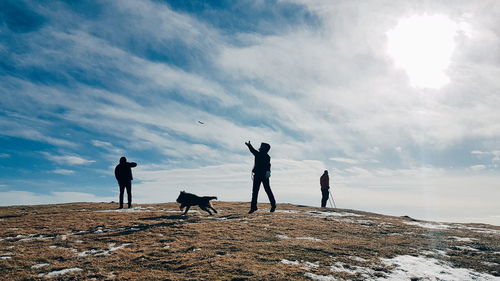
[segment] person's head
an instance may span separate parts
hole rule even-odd
[[[120,163],[126,163],[127,161],[126,157],[121,157],[120,159]]]
[[[325,169],[324,174],[328,174],[328,170],[326,170]]]
[[[263,143],[265,142],[261,143],[261,145],[259,149],[260,152],[267,153],[270,149],[270,145],[267,143]]]

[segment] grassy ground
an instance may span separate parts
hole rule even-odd
[[[457,267],[500,276],[500,227],[486,225],[436,224],[425,227],[410,218],[385,216],[349,210],[335,210],[285,204],[279,204],[277,212],[270,213],[264,208],[251,215],[246,214],[249,204],[234,202],[213,202],[219,213],[212,217],[194,207],[186,217],[180,214],[177,203],[138,205],[132,210],[116,211],[117,204],[103,203],[82,203],[36,206],[0,207],[0,280],[45,280],[49,278],[57,280],[269,280],[310,280],[311,276],[329,276],[341,280],[361,280],[382,278],[393,270],[393,266],[381,263],[379,258],[390,258],[402,255],[425,256],[443,260]],[[333,264],[343,264],[344,271],[332,271]],[[365,273],[355,268],[366,268]],[[261,203],[260,208],[270,207]]]

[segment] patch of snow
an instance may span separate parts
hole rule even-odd
[[[454,247],[462,250],[471,251],[480,251],[477,249],[473,248],[469,246],[454,246]]]
[[[473,241],[478,239],[474,238],[460,237],[455,236],[452,236],[448,237],[456,241],[463,242],[473,242]]]
[[[356,224],[361,224],[363,226],[370,226],[374,224],[374,222],[369,220],[363,220],[347,219],[341,219],[338,221],[344,222]]]
[[[314,262],[310,262],[301,260],[300,262],[296,260],[295,261],[285,260],[287,259],[282,259],[280,262],[281,264],[292,265],[300,266],[305,269],[308,270],[312,268],[318,268],[319,266],[319,261],[312,263]]]
[[[131,208],[115,209],[99,210],[93,211],[96,212],[116,212],[120,213],[137,212],[151,212],[151,208],[154,208],[152,207],[142,207],[139,206]]]
[[[131,245],[131,243],[125,243],[119,246],[116,246],[115,248],[115,243],[111,243],[107,246],[109,247],[109,251],[115,251],[123,248],[129,245]]]
[[[362,262],[366,262],[367,260],[363,258],[356,256],[349,256],[349,258],[355,261]]]
[[[497,266],[500,264],[493,262],[488,262],[482,261],[484,262],[480,262],[483,264],[489,266]]]
[[[31,269],[37,269],[51,265],[47,263],[40,263],[42,264],[38,264],[31,266]]]
[[[314,262],[310,262],[306,261],[304,262],[303,263],[303,267],[307,269],[314,268],[318,268],[319,266],[319,261],[312,263]]]
[[[286,235],[282,235],[278,234],[277,236],[276,234],[277,238],[282,239],[292,239],[303,240],[316,241],[320,241],[322,240],[317,238],[311,237],[297,237],[293,238]]]
[[[301,213],[301,211],[295,210],[275,210],[276,213],[287,213],[294,214]]]
[[[472,227],[459,224],[455,224],[454,223],[453,228],[460,229],[471,230],[475,232],[481,233],[492,234],[500,235],[500,230],[491,229],[487,228],[476,227]]]
[[[330,216],[337,217],[363,217],[363,215],[356,214],[352,213],[344,212],[336,212],[318,211],[310,211],[307,213],[315,215],[313,216],[316,217],[332,217]]]
[[[11,259],[13,257],[9,256],[1,256],[0,259],[3,260]]]
[[[115,247],[116,244],[114,243],[110,243],[107,250],[103,249],[93,249],[85,251],[78,253],[79,258],[80,257],[97,256],[107,256],[111,254],[111,252],[121,249],[129,245],[130,245],[130,243],[126,243]]]
[[[417,222],[411,221],[409,222],[405,221],[402,223],[409,225],[420,226],[418,227],[433,229],[446,229],[450,228],[450,226],[445,224],[432,223],[428,222]]]
[[[313,280],[318,281],[336,281],[337,279],[330,275],[319,275],[308,272],[304,274],[304,276]]]
[[[68,273],[77,272],[82,271],[82,269],[78,268],[74,267],[76,268],[71,268],[55,271],[50,272],[45,274],[39,274],[39,276],[44,277],[54,277],[64,275]]]
[[[408,280],[412,279],[421,280],[437,280],[444,281],[467,280],[477,280],[481,281],[486,280],[499,280],[499,278],[485,273],[479,273],[469,269],[461,268],[454,268],[448,263],[431,258],[404,255],[402,256],[398,256],[391,259],[381,259],[382,263],[389,266],[393,266],[397,267],[384,278],[379,278],[376,280],[395,280]]]
[[[367,278],[374,274],[374,270],[373,270],[369,268],[357,266],[354,266],[340,262],[336,262],[334,265],[330,266],[330,270],[333,272],[342,272],[354,275],[360,273],[363,277]]]
[[[296,237],[295,239],[299,240],[303,240],[316,241],[320,241],[322,240],[317,238],[311,237]]]
[[[200,251],[202,249],[200,248],[195,248],[191,251],[195,252],[193,251]]]
[[[296,260],[295,261],[285,260],[287,259],[283,259],[279,262],[282,264],[291,265],[300,265],[300,262]]]

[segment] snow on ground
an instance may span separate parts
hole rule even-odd
[[[420,227],[434,229],[448,229],[451,227],[448,225],[435,223],[425,222],[416,222],[412,221],[408,222],[404,221],[403,223],[409,225],[419,226]]]
[[[82,271],[82,269],[78,268],[74,267],[76,268],[71,268],[55,271],[50,272],[45,274],[39,274],[40,277],[54,277],[63,275],[69,273]]]
[[[376,277],[373,269],[367,267],[355,266],[340,262],[337,262],[330,266],[330,271],[338,273],[346,273],[352,275],[361,275],[363,280],[380,281],[418,280],[439,281],[472,280],[482,281],[495,280],[500,280],[500,278],[486,273],[481,273],[465,268],[454,268],[449,263],[432,258],[420,256],[416,257],[407,255],[403,255],[392,258],[380,258],[381,262],[387,266],[393,267],[389,273],[384,273],[384,277]],[[320,281],[330,281],[337,280],[333,275],[319,275],[308,272],[304,276],[310,279]],[[300,265],[301,263],[297,261],[292,261],[282,260],[281,264]],[[490,265],[497,265],[495,262]]]
[[[286,235],[278,235],[276,236],[280,239],[292,239],[303,240],[316,241],[320,241],[322,240],[317,238],[311,237],[290,237]]]
[[[362,217],[363,215],[356,214],[352,213],[344,212],[337,212],[319,211],[308,211],[307,213],[314,215],[314,217],[356,217]]]
[[[51,265],[47,263],[40,263],[42,264],[38,264],[31,266],[31,269],[37,269]]]
[[[152,207],[145,207],[138,206],[131,208],[116,209],[98,210],[94,211],[97,212],[126,212],[124,213],[131,212],[149,212],[156,208]]]
[[[478,239],[474,238],[460,237],[454,236],[449,236],[449,238],[459,242],[473,242],[473,241]]]
[[[471,230],[475,232],[489,234],[500,235],[500,230],[489,229],[487,228],[471,227],[459,225],[455,227],[461,229]]]
[[[294,210],[288,210],[284,209],[286,210],[275,210],[276,213],[286,213],[293,214],[302,213],[302,211]]]
[[[366,262],[367,260],[363,258],[356,256],[349,256],[349,258],[355,261],[362,262]]]
[[[479,251],[478,249],[470,247],[471,246],[453,246],[456,248],[467,251]]]
[[[368,278],[374,274],[374,270],[373,270],[369,268],[359,266],[355,266],[340,262],[336,262],[335,264],[330,266],[330,270],[333,272],[343,272],[354,275],[358,273],[362,275],[364,278]]]
[[[56,237],[50,236],[46,236],[39,234],[19,234],[19,235],[8,237],[3,238],[2,240],[15,240],[19,242],[23,242],[35,240],[44,240],[53,239]]]
[[[300,214],[313,215],[313,217],[322,217],[320,218],[327,217],[361,217],[364,215],[361,215],[353,213],[345,212],[325,211],[306,211],[294,210],[290,210],[284,209],[286,210],[278,210],[274,211],[277,213],[296,214]]]
[[[284,259],[283,259],[279,262],[282,264],[291,265],[300,266],[305,269],[308,270],[312,268],[318,268],[319,266],[319,262],[320,261],[312,263],[314,262],[302,261],[304,260],[298,261],[299,260],[292,261]]]
[[[304,274],[304,275],[309,278],[316,281],[336,281],[337,279],[330,275],[327,276],[323,275],[319,275],[308,272]]]
[[[382,258],[381,261],[386,265],[395,267],[386,278],[380,278],[376,280],[436,280],[445,281],[468,280],[476,280],[480,281],[487,280],[500,280],[500,278],[484,273],[479,273],[469,269],[461,268],[454,268],[448,263],[431,258],[419,256],[418,257],[406,255],[402,255],[389,259]]]
[[[10,259],[13,257],[9,256],[1,256],[0,259],[3,260]]]
[[[93,249],[86,251],[85,251],[78,253],[79,258],[80,257],[95,256],[107,256],[111,254],[111,252],[121,249],[131,244],[132,243],[126,243],[119,246],[114,246],[117,244],[113,243],[110,243],[107,250],[101,249]]]

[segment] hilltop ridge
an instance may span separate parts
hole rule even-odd
[[[249,204],[241,202],[213,202],[218,214],[211,216],[195,207],[184,217],[175,203],[155,204],[139,204],[130,209],[116,210],[117,204],[103,203],[79,203],[48,205],[0,207],[0,220],[3,226],[0,230],[0,280],[43,280],[53,278],[67,280],[303,280],[500,280],[500,227],[482,224],[439,223],[344,209],[319,208],[289,204],[279,204],[275,213],[268,213],[269,204],[258,204],[262,209],[250,215],[246,214]]]

